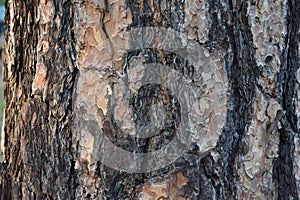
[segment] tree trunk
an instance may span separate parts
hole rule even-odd
[[[4,94],[6,103],[1,145],[4,157],[0,169],[0,199],[197,199],[300,199],[300,117],[299,22],[300,2],[295,0],[279,1],[249,1],[141,0],[88,0],[84,1],[66,0],[7,0],[5,44],[3,50],[3,66]]]

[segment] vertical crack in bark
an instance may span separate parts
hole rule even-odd
[[[226,49],[228,48],[229,43],[227,35],[228,32],[226,26],[226,22],[228,18],[229,7],[224,8],[221,3],[220,0],[217,1],[207,1],[209,4],[209,11],[211,18],[211,28],[209,32],[209,41],[211,44],[211,46],[215,45],[219,45]],[[218,16],[220,15],[221,17]]]
[[[228,103],[227,122],[218,143],[217,148],[221,156],[223,172],[218,181],[214,181],[219,185],[215,185],[218,199],[229,199],[234,198],[238,189],[236,183],[238,180],[238,175],[237,170],[240,165],[239,158],[243,151],[242,146],[242,141],[253,116],[253,101],[255,97],[256,85],[258,75],[258,71],[255,60],[255,52],[250,25],[247,14],[248,2],[235,2],[234,6],[232,0],[227,1],[218,1],[210,3],[210,11],[213,24],[219,24],[211,27],[210,36],[212,45],[220,45],[227,49],[227,53],[225,61],[230,87],[230,98]],[[217,17],[221,14],[221,18]],[[228,41],[225,40],[227,36]]]
[[[75,59],[76,57],[74,29],[74,8],[71,0],[67,0],[60,3],[60,1],[57,1],[62,12],[60,29],[58,45],[60,50],[62,48],[63,60],[63,64],[62,69],[58,70],[57,74],[55,76],[59,77],[62,74],[64,74],[64,78],[60,80],[63,88],[63,92],[61,95],[61,102],[64,106],[64,111],[65,113],[63,117],[58,120],[61,122],[57,131],[59,139],[65,147],[62,147],[61,152],[58,152],[60,159],[58,167],[61,171],[66,169],[66,173],[60,174],[66,177],[61,182],[68,187],[60,186],[61,190],[60,198],[67,199],[75,199],[76,187],[76,183],[77,175],[75,169],[75,161],[76,157],[77,149],[72,149],[72,136],[73,138],[71,127],[73,123],[73,107],[72,98],[74,87],[74,82],[75,82],[78,70],[76,67],[76,63]]]
[[[150,9],[149,6],[145,0],[138,0],[140,1],[132,0],[126,0],[127,6],[129,6],[132,14],[132,25],[130,26],[137,28],[143,27],[152,26],[152,14]]]
[[[278,100],[281,104],[283,111],[278,117],[282,126],[279,130],[280,138],[278,158],[273,162],[274,172],[273,176],[276,189],[276,197],[279,199],[299,199],[294,172],[293,173],[295,159],[294,158],[295,145],[294,140],[295,134],[299,134],[297,123],[296,107],[297,91],[296,85],[297,81],[296,75],[299,68],[299,22],[300,2],[296,0],[289,0],[287,6],[287,37],[285,43],[285,48],[282,53],[282,65],[277,79],[277,86],[275,92],[278,96]]]
[[[70,126],[70,129],[73,123],[73,97],[75,87],[75,83],[77,78],[78,73],[78,69],[76,64],[76,60],[75,60],[77,55],[76,48],[75,46],[76,42],[74,31],[75,27],[75,21],[74,14],[75,16],[74,6],[71,0],[67,0],[65,3],[64,8],[67,12],[69,12],[66,17],[63,17],[70,22],[68,22],[68,27],[66,31],[68,34],[66,38],[66,41],[70,41],[68,42],[69,46],[69,49],[67,49],[66,56],[71,60],[72,66],[68,66],[72,68],[69,76],[66,80],[66,90],[69,91],[69,97],[70,95],[69,103],[67,107],[67,111],[71,112],[69,114],[71,117],[69,122]],[[69,177],[67,177],[68,188],[67,192],[69,193],[69,198],[71,199],[75,199],[76,190],[77,182],[77,174],[75,168],[75,160],[77,159],[77,155],[78,149],[72,149],[73,144],[72,143],[73,136],[72,131],[73,130],[69,129],[70,132],[68,144],[69,145],[68,150],[69,151],[71,156],[70,163],[70,169]]]

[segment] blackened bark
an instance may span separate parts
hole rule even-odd
[[[289,0],[287,5],[287,37],[285,43],[285,48],[282,53],[282,64],[281,69],[278,75],[278,79],[276,91],[280,102],[283,108],[284,112],[279,115],[279,119],[283,127],[278,130],[280,134],[279,153],[279,157],[274,162],[274,180],[276,187],[276,197],[279,199],[299,199],[294,172],[294,156],[295,150],[294,137],[299,134],[299,130],[296,113],[297,108],[296,106],[297,92],[296,84],[297,80],[296,75],[299,68],[299,21],[300,3],[297,1]]]
[[[228,75],[230,82],[230,98],[228,104],[227,122],[218,144],[217,148],[222,158],[221,166],[219,166],[222,170],[219,180],[214,180],[217,193],[217,199],[227,199],[234,198],[237,190],[236,185],[236,181],[238,181],[238,176],[237,169],[239,165],[237,158],[243,154],[243,145],[242,140],[244,137],[253,115],[253,101],[255,97],[257,80],[259,73],[255,58],[255,50],[252,38],[253,38],[247,13],[248,2],[238,2],[234,6],[232,0],[226,2],[226,8],[222,7],[221,1],[215,1],[210,3],[210,11],[213,23],[217,29],[211,29],[210,36],[210,41],[212,45],[222,45],[227,49],[227,53],[225,62]],[[217,16],[221,14],[221,19]]]
[[[94,173],[90,172],[89,160],[81,160],[80,154],[86,146],[80,146],[80,137],[73,132],[75,91],[80,74],[89,70],[84,65],[79,67],[80,57],[76,49],[83,49],[87,46],[79,41],[80,37],[103,44],[108,39],[109,47],[113,45],[112,27],[119,24],[106,25],[115,13],[111,13],[116,3],[125,3],[124,14],[127,8],[131,15],[124,15],[132,21],[127,28],[157,27],[166,28],[185,33],[185,26],[187,1],[175,0],[140,0],[112,1],[106,0],[96,3],[92,0],[80,2],[69,0],[36,1],[9,0],[6,4],[6,55],[4,62],[5,101],[6,100],[4,133],[5,159],[0,166],[0,195],[1,199],[124,199],[137,199],[147,192],[147,186],[158,182],[164,185],[161,190],[169,190],[169,196],[159,198],[208,199],[239,199],[243,182],[239,170],[244,164],[242,159],[250,145],[244,143],[251,122],[255,117],[254,107],[259,87],[258,81],[264,70],[258,64],[257,51],[249,13],[250,5],[258,3],[253,1],[238,1],[228,0],[206,1],[210,20],[208,41],[199,40],[201,26],[195,22],[189,28],[196,31],[189,36],[209,50],[208,54],[219,51],[224,53],[219,61],[226,70],[229,84],[226,123],[215,147],[204,153],[200,149],[197,142],[193,143],[188,151],[172,165],[154,172],[133,174],[112,169],[97,160]],[[278,129],[279,135],[278,155],[275,159],[273,167],[273,181],[276,188],[266,188],[275,191],[274,199],[299,199],[294,171],[295,135],[299,134],[297,112],[296,72],[299,68],[299,21],[300,3],[295,0],[289,0],[287,6],[287,32],[285,44],[281,57],[281,67],[277,77],[277,83],[274,94],[262,93],[269,98],[276,98],[283,109],[271,123],[267,133]],[[122,74],[131,67],[125,64],[135,57],[142,57],[146,63],[156,62],[166,64],[186,76],[194,72],[194,68],[181,57],[169,52],[155,49],[147,49],[143,51],[130,51],[124,56]],[[75,14],[77,8],[99,16],[100,28],[104,33],[104,39],[100,37],[101,33],[86,35],[78,30],[81,25],[87,23],[79,13]],[[141,140],[137,146],[132,139],[125,142],[120,140],[119,145],[133,152],[144,152],[163,146],[164,139],[157,146],[148,140]],[[103,131],[108,135],[114,133],[113,123],[104,122]],[[136,115],[142,119],[148,116],[136,111],[141,99],[137,98],[132,103]],[[142,111],[146,114],[154,98],[148,98],[148,101]],[[40,3],[44,6],[43,20],[40,19]],[[151,90],[146,90],[147,96],[151,96],[157,88]],[[104,60],[105,55],[93,55],[99,60]],[[47,37],[42,42],[41,35],[46,33]],[[273,57],[266,57],[266,62],[270,63]],[[194,12],[196,21],[202,19]],[[280,121],[281,127],[277,128],[277,120]],[[156,98],[160,98],[161,93],[157,92]],[[115,57],[116,51],[109,56]],[[111,65],[106,69],[111,71]],[[177,179],[182,180],[180,185]]]
[[[6,105],[5,117],[5,158],[1,173],[1,199],[73,199],[76,185],[74,166],[74,155],[72,149],[72,134],[70,130],[72,125],[72,93],[76,71],[74,67],[74,44],[73,25],[73,7],[71,1],[53,1],[54,16],[49,24],[42,24],[38,19],[38,1],[7,1],[6,24],[6,41],[11,41],[9,37],[13,37],[10,32],[14,33],[15,43],[12,49],[7,49],[8,53],[15,52],[14,63],[9,63],[4,60],[4,89]],[[33,93],[32,88],[35,76],[39,73],[37,67],[37,56],[39,52],[37,48],[40,35],[44,28],[48,28],[49,51],[41,58],[46,69],[47,86],[44,92]],[[9,8],[14,10],[14,15],[11,15]],[[59,25],[54,19],[62,20]],[[12,72],[7,67],[11,64]]]

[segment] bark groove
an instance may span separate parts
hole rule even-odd
[[[299,136],[299,76],[299,20],[300,4],[297,0],[277,1],[256,1],[218,0],[214,1],[178,0],[88,0],[84,1],[66,0],[7,0],[5,47],[3,51],[3,69],[5,101],[4,160],[0,167],[0,198],[5,200],[12,199],[190,199],[299,199],[299,168],[295,155],[299,155],[296,140]],[[212,117],[214,110],[207,102],[212,100],[196,93],[200,105],[195,110],[207,109],[206,119],[199,117],[195,121],[209,124],[212,133],[218,133],[216,126],[226,122],[220,134],[206,136],[218,139],[212,141],[204,137],[194,141],[187,152],[174,163],[157,171],[145,173],[129,173],[107,167],[95,151],[101,141],[99,134],[105,134],[118,146],[131,152],[151,152],[172,141],[177,122],[181,120],[180,105],[172,102],[177,101],[176,96],[170,91],[154,84],[141,87],[129,101],[135,115],[134,122],[142,124],[150,121],[149,111],[152,103],[166,100],[165,106],[172,114],[167,115],[171,122],[166,129],[170,134],[159,138],[141,139],[126,135],[113,119],[114,109],[109,107],[108,93],[112,93],[109,86],[119,83],[112,78],[128,75],[135,62],[141,61],[145,63],[161,63],[189,78],[199,73],[206,82],[210,83],[209,72],[221,81],[212,88],[219,91],[227,87],[226,96],[226,119],[220,119],[223,113]],[[204,55],[213,59],[218,69],[197,69],[183,57],[171,52],[155,49],[134,50],[121,54],[121,47],[126,45],[121,31],[145,27],[154,27],[171,29],[186,34],[188,38],[205,48]],[[204,151],[198,140],[207,141],[208,150]],[[127,110],[120,106],[125,119]],[[82,124],[77,124],[77,117]],[[198,84],[193,79],[192,84]]]

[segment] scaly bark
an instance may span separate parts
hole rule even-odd
[[[299,154],[299,88],[299,4],[296,0],[280,1],[244,1],[222,0],[213,1],[147,0],[89,0],[85,1],[65,0],[31,0],[27,1],[7,0],[5,47],[3,51],[5,94],[5,124],[3,132],[4,161],[0,166],[0,189],[1,199],[252,199],[299,199],[299,166],[297,162]],[[146,83],[147,74],[136,66],[159,62],[191,80],[191,84],[199,90],[195,94],[196,104],[191,109],[191,128],[194,132],[193,142],[188,151],[172,164],[153,172],[130,173],[105,166],[101,152],[104,135],[117,146],[131,152],[150,152],[161,148],[173,139],[177,124],[184,115],[178,111],[183,105],[176,104],[179,97],[167,88]],[[129,42],[126,33],[139,28],[145,28],[145,36],[151,40],[151,32],[145,26],[173,30],[186,36],[180,39],[202,47],[203,62],[200,67],[186,61],[189,55],[183,56],[157,48],[137,49],[125,52],[126,47],[138,37]],[[132,123],[141,124],[149,122],[152,102],[164,101],[166,106],[174,115],[165,115],[173,121],[162,138],[141,139],[126,135],[124,129],[132,130]]]

